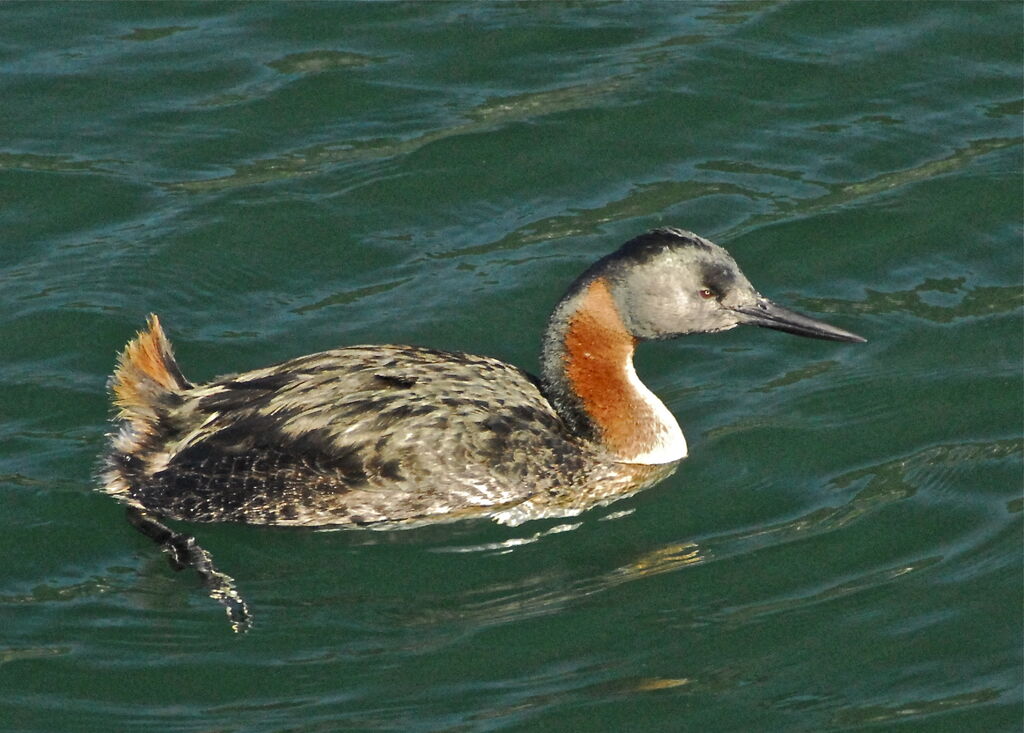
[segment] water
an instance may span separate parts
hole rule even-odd
[[[1019,731],[1022,719],[1022,5],[1014,3],[578,4],[9,4],[0,9],[0,425],[0,719],[7,731],[630,730],[856,730]],[[727,245],[764,294],[869,337],[868,345],[830,344],[750,328],[643,347],[637,369],[684,425],[692,455],[671,479],[639,496],[567,521],[532,522],[513,529],[480,522],[391,533],[290,531],[236,526],[188,526],[236,580],[257,615],[254,631],[238,637],[192,575],[172,573],[153,545],[128,527],[114,501],[89,489],[108,414],[104,385],[116,352],[153,310],[162,316],[187,375],[198,380],[345,343],[407,342],[486,353],[535,369],[539,332],[560,290],[588,263],[638,232],[664,223],[686,227]]]

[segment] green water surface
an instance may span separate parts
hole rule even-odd
[[[1019,731],[1022,723],[1022,404],[1022,146],[1024,6],[1018,2],[853,2],[589,3],[12,3],[0,5],[0,701],[2,731]],[[826,343],[751,328],[642,346],[636,368],[684,426],[692,454],[671,479],[636,497],[572,518],[505,527],[479,521],[400,532],[320,532],[225,525],[185,525],[236,580],[257,615],[253,631],[237,636],[191,573],[173,573],[155,546],[124,523],[122,507],[92,488],[110,412],[104,386],[116,353],[153,311],[161,315],[186,375],[196,381],[339,345],[395,341],[489,354],[534,370],[545,317],[564,288],[586,265],[636,234],[660,224],[692,229],[728,247],[763,294],[868,337],[867,345]]]

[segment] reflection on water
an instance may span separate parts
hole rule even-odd
[[[486,586],[463,594],[453,609],[448,602],[445,609],[423,608],[401,615],[403,623],[426,625],[455,621],[473,627],[511,622],[555,612],[576,601],[630,582],[764,551],[843,529],[892,504],[913,497],[918,490],[947,478],[948,470],[969,471],[972,463],[1013,460],[1024,450],[1024,440],[1009,440],[967,445],[936,446],[899,459],[845,473],[830,480],[822,489],[826,495],[856,491],[845,503],[821,507],[783,522],[759,526],[751,529],[664,544],[615,567],[592,576],[569,578],[559,574],[531,576],[516,582]],[[936,555],[889,567],[864,572],[807,594],[718,611],[708,617],[732,623],[776,611],[807,606],[826,600],[856,593],[931,567],[944,558]],[[439,547],[437,553],[507,553],[579,528],[583,523],[565,524],[489,544]]]
[[[115,163],[117,161],[101,160],[86,160],[76,159],[66,155],[46,155],[0,151],[0,170],[18,170],[64,172],[101,172],[106,171],[105,164]]]
[[[971,692],[924,700],[908,700],[899,704],[866,706],[851,706],[842,708],[836,712],[832,720],[834,726],[863,726],[896,721],[948,711],[964,707],[982,704],[996,700],[1006,691],[990,688],[982,688]]]
[[[304,74],[317,73],[338,68],[359,67],[382,61],[383,59],[356,53],[333,50],[316,50],[304,52],[289,54],[273,61],[267,62],[268,66],[285,74]]]
[[[165,38],[181,32],[195,30],[197,26],[166,26],[160,27],[135,28],[130,33],[118,36],[118,40],[144,42],[153,41]]]
[[[982,463],[1002,464],[1016,459],[1024,449],[1024,439],[937,446],[897,459],[845,473],[831,479],[822,487],[822,495],[853,494],[843,503],[817,508],[785,521],[742,530],[664,543],[605,570],[577,577],[555,569],[470,589],[442,601],[419,599],[413,604],[400,603],[389,610],[377,609],[378,615],[396,627],[434,627],[434,634],[395,641],[389,649],[433,649],[447,642],[451,634],[556,613],[574,603],[628,583],[761,552],[838,531],[894,503],[910,498],[923,488],[931,490],[949,481],[951,472],[963,475]],[[868,570],[811,591],[707,612],[704,619],[734,624],[779,611],[804,607],[882,585],[937,564],[944,558],[935,554],[892,566]],[[528,525],[502,539],[484,543],[439,544],[428,551],[438,554],[505,555],[539,543],[558,541],[558,537],[578,530],[591,517],[597,522],[632,516],[631,508],[600,515],[599,509],[573,523],[563,522],[537,530]],[[122,590],[127,569],[119,568],[84,582],[39,584],[28,590],[0,595],[0,603],[32,604],[50,601],[74,601]],[[452,530],[441,527],[385,532],[348,531],[355,547],[395,540],[417,544]],[[145,557],[152,570],[145,575],[159,584],[160,596],[172,591],[180,600],[196,593],[196,589],[169,575],[161,559],[148,552]],[[318,600],[331,606],[346,602],[326,595]],[[155,587],[136,596],[145,606]],[[292,598],[276,603],[301,604],[313,601]],[[160,597],[156,606],[165,606],[169,598]],[[359,641],[348,653],[358,653]]]
[[[865,573],[853,579],[832,585],[819,591],[781,599],[727,608],[708,614],[705,618],[723,623],[742,624],[766,615],[802,608],[854,594],[888,583],[903,576],[929,568],[941,562],[943,557],[932,557],[895,567]]]
[[[4,647],[0,646],[0,666],[12,662],[56,656],[69,654],[72,650],[71,646],[43,647]]]
[[[983,464],[1002,465],[1016,460],[1024,449],[1024,440],[1010,439],[985,443],[941,445],[835,476],[822,487],[822,495],[851,494],[843,503],[819,507],[782,522],[663,543],[604,570],[582,575],[554,569],[475,587],[444,598],[426,597],[374,601],[374,617],[391,629],[431,629],[430,633],[401,634],[387,642],[355,639],[344,647],[346,655],[422,652],[439,649],[466,632],[558,613],[577,602],[606,592],[621,585],[765,552],[785,545],[837,532],[923,490],[933,491],[950,482],[954,475],[968,474]],[[163,560],[153,553],[145,552],[147,588],[126,588],[125,583],[136,575],[131,569],[117,568],[83,582],[50,582],[0,596],[0,604],[34,604],[58,601],[78,601],[131,590],[132,605],[157,608],[180,605],[199,593],[194,584],[168,574]],[[944,556],[932,555],[885,567],[867,569],[808,590],[740,605],[704,610],[702,620],[729,625],[743,624],[767,615],[806,607],[885,585],[939,564]],[[535,530],[532,523],[508,532],[512,535],[491,542],[443,543],[427,549],[431,553],[487,556],[506,555],[574,533],[590,519],[595,522],[614,521],[633,516],[632,508],[602,514],[597,509],[575,522],[562,522]],[[317,599],[285,597],[276,601],[256,599],[257,615],[266,609],[265,627],[281,626],[290,606],[348,606],[353,600],[325,595]],[[453,530],[442,527],[385,532],[348,531],[353,547],[398,541],[415,545]]]
[[[451,546],[436,548],[432,551],[439,553],[466,553],[489,552],[504,553],[511,552],[514,548],[534,543],[549,535],[571,531],[580,527],[581,523],[573,524],[560,524],[548,529],[535,532],[527,536],[511,538],[495,542],[476,545],[458,546]]]

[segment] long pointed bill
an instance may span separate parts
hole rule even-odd
[[[759,298],[756,305],[736,307],[735,311],[743,316],[742,322],[806,337],[844,342],[867,342],[863,337],[785,308],[765,298]]]

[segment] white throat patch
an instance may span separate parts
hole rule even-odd
[[[626,362],[626,372],[630,386],[635,390],[637,397],[643,401],[650,410],[652,419],[656,424],[653,428],[656,437],[655,442],[648,450],[629,458],[627,462],[648,465],[658,465],[679,461],[687,456],[687,443],[678,423],[672,414],[660,399],[644,385],[637,375],[631,359]]]

